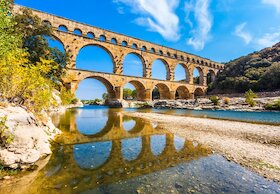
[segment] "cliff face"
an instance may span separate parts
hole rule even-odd
[[[280,42],[272,47],[266,48],[258,52],[255,52],[246,56],[233,60],[225,64],[225,69],[220,73],[219,73],[215,82],[209,85],[209,91],[212,93],[222,93],[243,92],[251,89],[258,92],[267,91],[274,91],[280,89]]]

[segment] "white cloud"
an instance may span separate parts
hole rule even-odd
[[[237,26],[236,27],[234,32],[234,36],[235,35],[239,37],[247,44],[249,44],[252,40],[253,39],[252,35],[248,32],[244,30],[247,24],[245,21],[244,23],[242,23]]]
[[[279,12],[280,14],[280,0],[262,0],[262,3],[265,4],[266,4],[274,6],[278,14]]]
[[[179,4],[179,0],[158,0],[154,1],[146,0],[115,0],[112,2],[119,4],[124,4],[128,5],[132,8],[131,12],[142,15],[135,20],[137,24],[148,27],[148,30],[157,32],[161,34],[165,39],[171,41],[175,41],[179,40],[180,36],[179,31],[179,19],[175,12],[175,11]]]
[[[212,26],[212,16],[209,10],[209,8],[210,0],[191,0],[190,2],[186,2],[185,5],[186,18],[186,22],[189,23],[191,28],[195,27],[191,32],[192,37],[187,40],[187,44],[191,45],[197,50],[202,50],[204,47],[209,38],[209,34],[211,30]],[[190,17],[192,12],[193,12],[195,21],[194,19],[195,24],[191,21]]]
[[[280,41],[280,32],[273,32],[271,33],[267,33],[263,36],[256,40],[256,42],[261,48],[265,47],[269,47],[275,44]]]

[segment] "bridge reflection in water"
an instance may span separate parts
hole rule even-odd
[[[72,192],[74,187],[77,192],[99,187],[100,185],[113,183],[122,180],[126,180],[135,177],[166,169],[184,162],[202,157],[208,155],[209,150],[203,146],[194,144],[192,142],[176,136],[166,131],[152,127],[155,125],[141,119],[124,116],[121,111],[114,109],[96,109],[89,111],[85,108],[70,110],[59,118],[58,127],[63,131],[63,135],[56,140],[62,144],[55,151],[48,165],[41,171],[36,180],[31,187],[31,191],[39,191],[46,188],[53,189],[59,186],[65,192]],[[103,122],[103,127],[99,124]]]

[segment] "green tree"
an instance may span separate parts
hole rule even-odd
[[[104,101],[108,100],[109,98],[109,94],[107,93],[103,93],[102,98]]]
[[[123,91],[123,98],[127,100],[128,99],[132,98],[132,90],[128,88],[124,88]]]

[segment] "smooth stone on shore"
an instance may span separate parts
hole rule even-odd
[[[0,148],[0,161],[1,165],[6,166],[12,168],[21,168],[21,166],[32,165],[39,159],[43,156],[51,154],[50,144],[49,140],[53,139],[55,135],[61,133],[52,123],[50,118],[46,115],[47,121],[44,123],[36,122],[35,118],[33,114],[28,112],[22,107],[14,107],[10,105],[8,107],[0,109],[0,117],[7,116],[6,127],[7,125],[8,129],[5,133],[5,135],[12,135],[13,139],[12,143]]]

